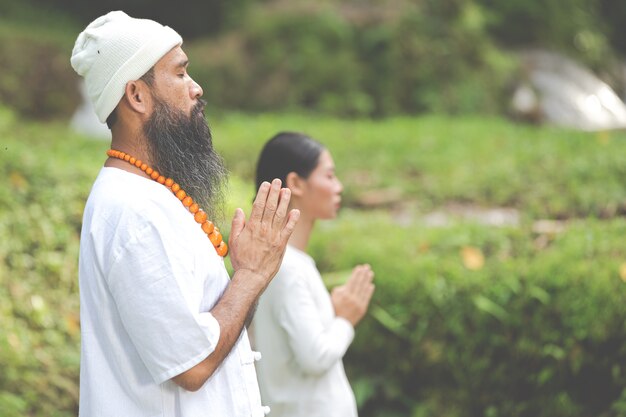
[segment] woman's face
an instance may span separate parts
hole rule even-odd
[[[341,204],[341,194],[343,187],[340,181],[335,175],[335,168],[333,160],[328,150],[324,149],[320,154],[318,164],[308,177],[304,182],[303,191],[300,201],[300,209],[305,211],[311,218],[318,219],[330,219],[336,217]]]

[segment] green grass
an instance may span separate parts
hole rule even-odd
[[[366,357],[372,368],[391,379],[384,398],[404,404],[401,410],[443,410],[443,404],[401,397],[412,364],[403,360],[387,376],[372,357],[393,354],[394,338],[409,334],[399,342],[437,367],[446,360],[461,366],[470,354],[446,358],[443,352],[454,351],[425,326],[425,318],[461,333],[458,317],[475,315],[475,309],[489,318],[487,326],[515,325],[521,296],[534,300],[539,311],[554,300],[562,300],[569,318],[561,325],[575,330],[581,339],[603,338],[607,330],[593,321],[610,323],[617,308],[615,302],[596,303],[623,290],[620,268],[626,263],[625,224],[626,200],[626,135],[618,132],[595,134],[517,125],[500,119],[428,117],[381,120],[345,120],[303,115],[209,115],[216,145],[233,173],[222,229],[228,234],[231,212],[239,205],[249,214],[253,194],[252,177],[258,153],[265,141],[279,130],[303,130],[324,143],[331,151],[345,188],[346,206],[337,220],[319,223],[310,248],[331,286],[341,282],[355,263],[368,262],[374,267],[378,288],[371,313],[360,334],[384,339],[370,345],[358,337],[347,359],[348,370],[354,378],[360,403],[368,405],[371,416],[390,412],[380,400],[382,389],[359,360]],[[0,407],[6,416],[68,416],[76,414],[79,343],[77,279],[77,257],[82,211],[92,183],[104,161],[109,144],[76,134],[60,123],[39,124],[17,120],[9,111],[0,108],[0,172],[5,184],[0,190],[0,332]],[[484,207],[509,207],[520,211],[520,223],[498,228],[462,217],[452,217],[446,227],[429,227],[423,215],[454,202]],[[393,202],[363,209],[363,196],[374,191],[397,190]],[[564,231],[544,234],[532,230],[539,219],[564,219]],[[468,269],[463,248],[475,248],[485,259],[478,269]],[[558,328],[547,337],[554,345],[559,337]],[[456,305],[474,310],[453,310]],[[445,393],[437,390],[432,401]],[[410,219],[400,221],[399,212]],[[454,383],[465,382],[463,374]]]
[[[361,120],[352,122],[328,118],[297,116],[278,117],[270,115],[263,116],[227,115],[213,121],[216,146],[222,151],[234,172],[251,183],[257,155],[264,142],[279,130],[293,130],[305,132],[327,145],[335,159],[339,175],[346,184],[346,204],[355,206],[363,194],[372,190],[397,190],[403,199],[416,202],[419,210],[428,211],[450,202],[472,203],[481,206],[514,207],[530,218],[612,217],[626,213],[626,134],[622,132],[584,133],[546,127],[540,128],[516,125],[500,119],[437,117],[397,118],[380,121]]]

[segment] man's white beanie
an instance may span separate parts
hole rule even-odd
[[[175,46],[182,44],[182,37],[172,29],[151,20],[133,18],[121,11],[112,11],[89,24],[84,31],[79,34],[72,52],[71,65],[78,74],[84,77],[88,95],[92,102],[99,120],[104,123],[115,108],[123,96],[127,82],[139,79]]]

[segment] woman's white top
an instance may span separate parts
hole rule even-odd
[[[335,316],[330,297],[313,259],[309,255],[288,245],[280,270],[261,297],[252,327],[254,347],[262,353],[263,359],[256,365],[263,402],[271,407],[271,417],[357,417],[356,402],[344,370],[342,359],[354,336],[354,329],[346,319]]]

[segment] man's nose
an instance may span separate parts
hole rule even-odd
[[[192,99],[197,99],[203,96],[203,90],[199,84],[197,83],[192,79],[192,86],[190,90],[190,94]]]

